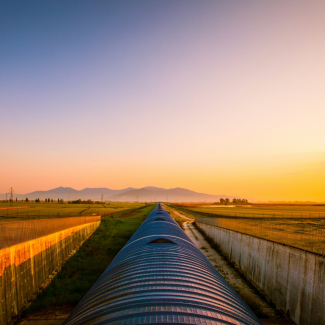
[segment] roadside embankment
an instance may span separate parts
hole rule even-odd
[[[100,220],[95,222],[79,225],[9,247],[4,248],[0,250],[0,324],[7,324],[26,304],[40,289],[55,270],[60,267],[73,251],[77,249],[97,228],[100,224]]]
[[[197,226],[213,239],[220,249],[243,273],[246,278],[251,282],[267,297],[275,304],[277,308],[283,311],[298,325],[316,325],[325,324],[325,258],[321,256],[249,235],[226,229],[198,222],[195,222]]]
[[[204,235],[193,224],[194,218],[189,218],[177,211],[169,208],[173,217],[178,218],[183,222],[183,228],[185,232],[196,246],[200,249],[223,277],[241,297],[252,310],[264,325],[286,325],[291,324],[282,313],[275,309],[274,305],[269,303],[251,284],[229,261],[211,241],[204,237]]]

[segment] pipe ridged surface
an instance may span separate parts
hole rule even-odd
[[[228,284],[199,249],[192,242],[165,209],[159,204],[143,223],[115,258],[109,266],[63,324],[69,325],[86,324],[170,324],[174,323],[193,324],[262,324],[232,288]]]

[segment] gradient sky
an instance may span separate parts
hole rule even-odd
[[[79,189],[86,187],[106,187],[115,189],[150,185],[169,188],[179,186],[206,193],[236,195],[263,200],[306,200],[325,201],[325,1],[274,0],[270,1],[166,1],[27,1],[0,1],[0,193],[5,193],[12,185],[17,193],[67,186]]]

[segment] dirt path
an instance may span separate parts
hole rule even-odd
[[[247,280],[244,279],[241,275],[228,261],[223,255],[211,247],[198,230],[194,227],[190,221],[185,221],[183,225],[185,232],[193,242],[206,256],[224,278],[230,284],[265,325],[278,325],[293,324],[288,321],[263,298],[258,293],[250,284]],[[190,218],[184,216],[187,220]],[[182,216],[179,212],[178,216]]]
[[[25,316],[19,320],[15,320],[10,324],[21,325],[62,325],[65,319],[67,318],[74,308],[74,306],[58,306],[56,307],[48,307],[32,313]]]
[[[172,211],[178,216],[184,219],[191,220],[193,223],[194,219],[195,218],[190,218],[185,216],[185,215],[180,214],[178,211],[174,210]]]

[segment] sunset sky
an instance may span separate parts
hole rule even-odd
[[[114,189],[145,186],[180,187],[211,194],[235,195],[263,200],[302,200],[325,201],[325,1],[274,0],[270,1],[184,1],[34,1],[0,1],[0,193],[5,193],[12,186],[17,194],[63,186],[79,189],[87,187],[106,187]]]

